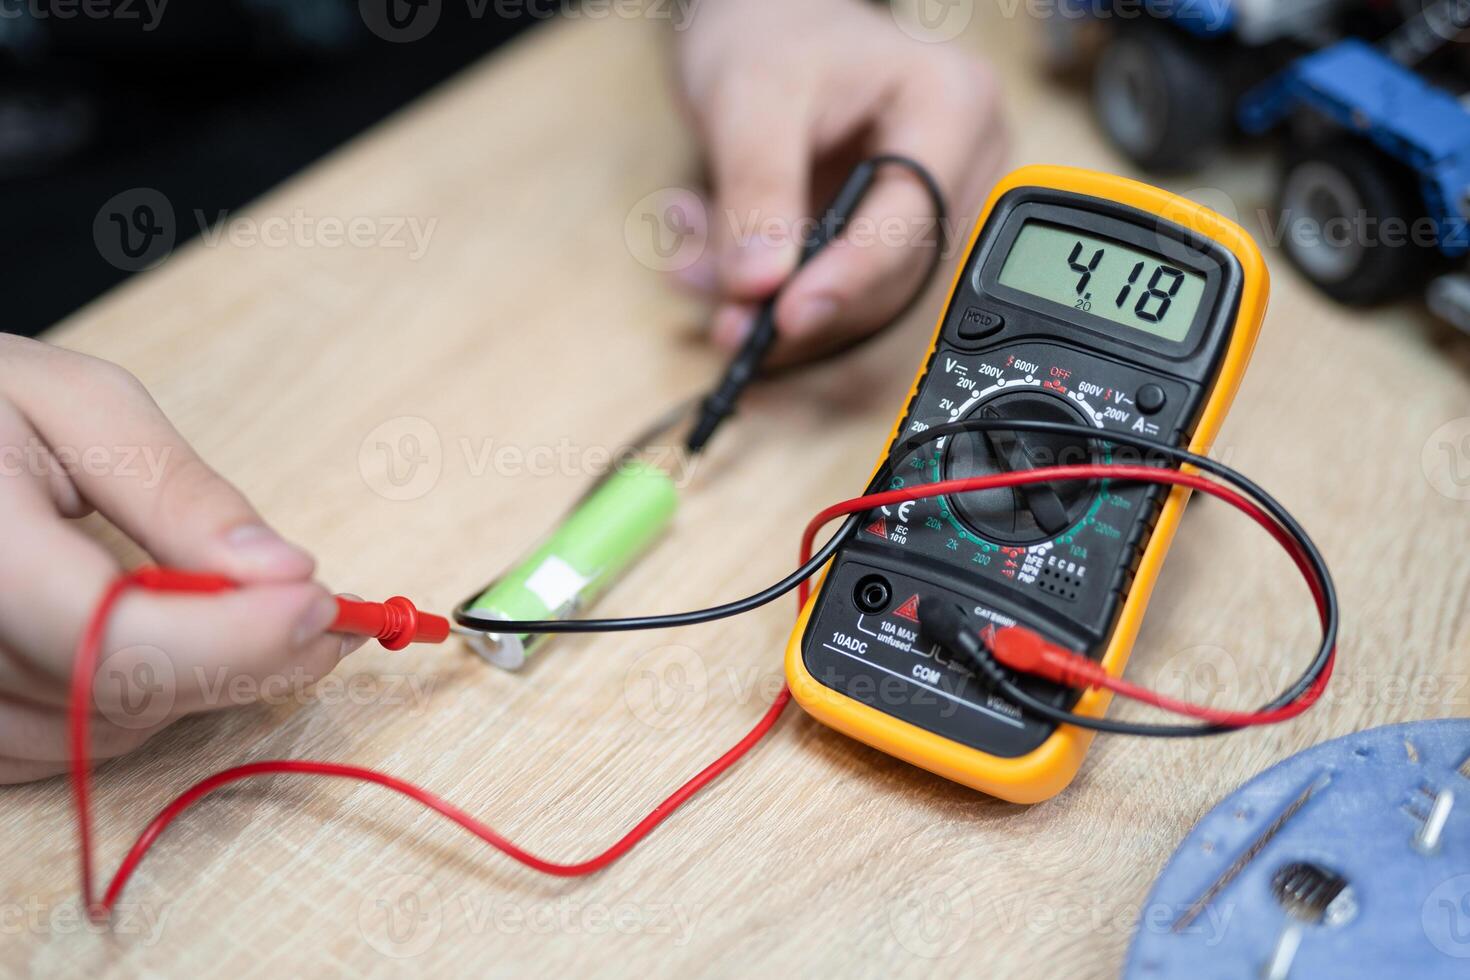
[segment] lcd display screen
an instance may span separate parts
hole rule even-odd
[[[999,284],[1177,343],[1187,336],[1205,292],[1206,276],[1173,264],[1168,258],[1111,240],[1032,220],[1021,228],[999,274]]]

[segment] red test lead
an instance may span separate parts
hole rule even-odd
[[[450,626],[446,617],[420,612],[409,599],[396,595],[383,603],[350,600],[337,597],[338,616],[329,629],[333,632],[375,637],[383,647],[391,651],[401,650],[412,643],[441,643],[449,636]]]
[[[389,650],[398,651],[413,643],[442,643],[449,637],[450,625],[446,618],[422,612],[407,598],[396,596],[382,603],[337,598],[338,614],[329,631],[373,637]],[[238,582],[218,574],[144,565],[123,577],[129,585],[159,591],[186,593],[213,593],[229,591],[240,587]]]

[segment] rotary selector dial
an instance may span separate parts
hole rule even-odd
[[[954,516],[978,537],[1001,545],[1030,545],[1056,537],[1083,517],[1097,492],[1096,482],[1071,481],[957,494],[949,500]],[[1091,440],[1077,436],[1003,429],[961,434],[946,440],[942,460],[942,478],[958,479],[1053,466],[1087,464],[1100,460],[1099,450]],[[1036,420],[1096,426],[1096,422],[1062,397],[1052,395],[1038,386],[1016,391],[1003,391],[979,401],[962,418]]]

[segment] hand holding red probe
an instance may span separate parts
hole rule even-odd
[[[441,643],[449,636],[450,626],[447,618],[422,612],[407,598],[396,596],[380,603],[336,596],[337,615],[328,628],[329,632],[375,638],[388,650],[400,650],[413,643]],[[213,593],[230,591],[240,586],[227,576],[211,573],[146,566],[130,572],[126,578],[131,585],[151,590],[181,593]]]

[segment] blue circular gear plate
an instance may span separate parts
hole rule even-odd
[[[1125,980],[1237,980],[1269,976],[1273,957],[1294,945],[1284,977],[1380,980],[1385,977],[1470,978],[1470,719],[1452,719],[1387,726],[1336,739],[1291,757],[1248,782],[1210,812],[1189,835],[1165,867],[1140,914],[1124,971]],[[1278,871],[1295,862],[1310,862],[1345,879],[1351,891],[1336,910],[1346,922],[1300,923],[1290,916],[1272,889]],[[1438,807],[1442,818],[1436,846],[1427,849],[1420,837]]]

